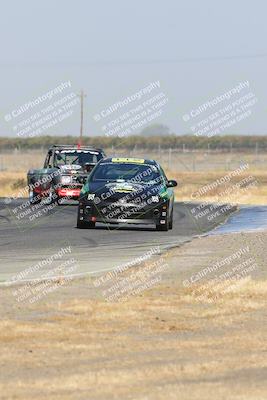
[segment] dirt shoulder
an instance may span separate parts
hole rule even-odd
[[[0,290],[0,349],[1,353],[0,384],[1,399],[120,399],[213,399],[267,399],[267,347],[266,298],[267,290],[265,252],[267,241],[267,232],[200,237],[187,244],[145,262],[143,266],[114,275],[99,276],[97,280],[85,279],[71,282],[33,304],[17,302],[13,287]],[[140,285],[135,284],[137,278]]]

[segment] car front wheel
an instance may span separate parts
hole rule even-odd
[[[168,231],[169,229],[169,218],[167,218],[165,222],[165,224],[156,224],[156,230],[159,231]]]
[[[47,203],[50,205],[51,204],[57,203],[58,201],[58,197],[56,192],[53,186],[51,186],[49,191],[47,199]]]
[[[40,195],[36,194],[33,190],[30,190],[29,193],[29,198],[30,204],[35,204],[40,203],[41,200]]]
[[[94,229],[95,227],[95,222],[87,221],[82,221],[78,219],[77,220],[77,228],[80,229]]]
[[[172,210],[169,222],[169,229],[172,230],[173,228],[173,210]]]

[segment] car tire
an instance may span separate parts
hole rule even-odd
[[[169,215],[169,211],[167,208],[167,212],[166,223],[164,224],[156,224],[156,230],[159,231],[168,231],[169,229],[170,222]]]
[[[169,230],[169,226],[168,223],[164,224],[165,225],[160,224],[156,225],[156,230],[159,231],[167,231]]]
[[[77,228],[80,229],[94,229],[95,227],[95,222],[81,221],[78,219],[77,222]]]
[[[157,224],[156,226],[156,230],[159,231],[168,231],[169,229],[169,220],[168,217],[165,224]]]
[[[47,202],[48,204],[52,204],[57,203],[58,205],[58,196],[56,194],[55,190],[53,186],[51,186],[49,192],[49,194],[47,198]]]
[[[35,205],[33,204],[37,204],[41,202],[40,196],[36,194],[33,190],[30,190],[29,193],[29,200],[30,204]]]
[[[56,202],[58,206],[64,205],[64,199],[59,197],[57,197]]]
[[[173,228],[173,211],[172,209],[171,216],[169,222],[169,229],[172,230]]]

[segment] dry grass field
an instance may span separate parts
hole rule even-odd
[[[189,152],[183,153],[179,153],[164,151],[147,154],[141,150],[133,152],[129,154],[125,151],[118,151],[109,149],[105,152],[109,155],[154,158],[161,163],[166,172],[168,177],[177,180],[179,185],[176,190],[176,197],[177,201],[217,201],[230,202],[242,204],[265,204],[267,195],[267,154],[223,153],[202,152],[196,153]],[[18,152],[5,154],[0,154],[0,197],[9,196],[18,196],[22,189],[26,187],[26,174],[29,168],[38,168],[42,167],[45,156],[45,152],[37,151],[31,151],[22,153]],[[219,185],[216,189],[208,190],[204,195],[196,196],[195,192],[202,187],[208,184],[212,184],[218,179],[234,171],[239,167],[241,162],[248,164],[248,169],[241,174],[232,179],[226,184]],[[242,189],[234,194],[226,195],[227,189],[240,182],[247,177],[252,177],[256,185],[246,187],[243,183]],[[24,190],[25,196],[28,191]]]
[[[161,284],[122,303],[107,302],[92,290],[92,281],[88,279],[72,282],[71,286],[49,295],[42,301],[31,306],[16,304],[10,289],[6,288],[0,292],[0,311],[5,311],[0,322],[1,377],[0,382],[1,399],[14,399],[25,400],[30,398],[47,399],[97,399],[172,400],[226,400],[265,400],[267,395],[267,336],[266,305],[267,286],[264,248],[260,245],[266,241],[266,234],[260,233],[256,235],[236,236],[231,238],[205,237],[170,252],[166,255],[170,270],[163,274]],[[196,299],[194,293],[195,287],[185,288],[180,284],[184,277],[209,265],[220,256],[225,256],[244,244],[244,240],[257,253],[258,270],[256,276],[245,278],[225,294],[217,290],[218,300],[214,302]]]

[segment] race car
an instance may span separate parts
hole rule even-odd
[[[151,224],[155,225],[157,230],[163,231],[167,231],[173,227],[173,217],[174,195],[173,187],[177,186],[176,180],[168,180],[161,166],[154,160],[131,158],[105,158],[100,161],[90,174],[86,183],[82,188],[79,200],[77,223],[77,228],[94,228],[97,221],[98,222],[109,224]]]
[[[89,174],[98,161],[105,157],[104,150],[88,146],[60,145],[54,145],[49,149],[42,169],[29,170],[27,176],[29,191],[29,201],[33,204],[40,202],[43,198],[47,198],[48,203],[56,203],[60,204],[62,199],[78,200],[80,193],[82,187]]]

